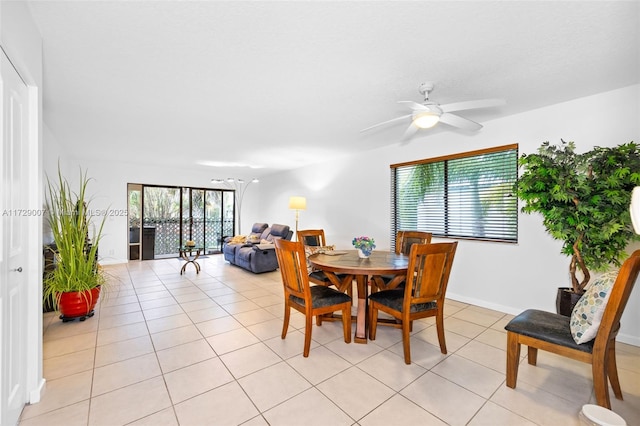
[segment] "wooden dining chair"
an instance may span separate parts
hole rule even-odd
[[[326,245],[325,234],[323,229],[315,229],[311,230],[297,230],[297,240],[303,243],[306,248],[306,246],[313,247],[325,247]],[[327,286],[333,285],[323,271],[311,269],[309,273],[309,279],[312,283]]]
[[[297,230],[297,240],[301,242],[307,246],[326,246],[325,234],[323,229],[311,229],[307,230]]]
[[[413,244],[430,244],[432,237],[432,233],[420,231],[398,230],[396,235],[395,246],[395,250],[396,254],[403,254],[408,256],[410,253],[410,249]],[[383,275],[381,276],[373,276],[371,282],[372,287],[371,292],[394,288],[405,285],[403,280],[394,280],[395,276],[391,275]]]
[[[413,244],[427,244],[431,243],[432,235],[431,233],[422,231],[404,230],[399,230],[397,233],[395,243],[395,253],[400,254],[410,255],[410,249]]]
[[[314,316],[318,317],[324,314],[342,311],[342,316],[344,339],[346,343],[351,343],[351,314],[352,298],[347,294],[326,286],[317,285],[311,286],[307,272],[304,245],[300,242],[293,242],[278,238],[274,243],[284,289],[285,307],[283,327],[281,338],[285,339],[289,325],[291,308],[295,309],[305,315],[305,338],[303,356],[308,357],[310,348],[312,329],[312,320]]]
[[[507,362],[506,385],[511,388],[516,387],[521,345],[528,345],[528,364],[536,366],[538,349],[550,352],[576,360],[591,364],[596,401],[598,405],[611,409],[608,386],[609,381],[617,399],[623,399],[617,371],[615,344],[615,339],[619,330],[621,317],[640,270],[640,250],[636,250],[623,264],[610,290],[610,294],[594,339],[580,344],[576,343],[571,332],[571,317],[560,315],[555,313],[531,309],[525,311],[514,318],[505,326],[507,333]]]
[[[307,251],[306,247],[326,247],[326,243],[325,234],[323,229],[312,229],[308,230],[299,230],[297,233],[297,239],[304,244],[306,253]],[[331,286],[332,283],[323,271],[311,269],[309,273],[309,279],[312,283],[320,285]]]
[[[309,247],[327,247],[324,229],[311,229],[309,230],[298,230],[297,235],[298,241],[302,242],[305,247],[305,252],[308,257],[310,253]],[[307,260],[307,264],[309,275],[309,281],[317,285],[331,286],[334,285],[324,271],[310,267]],[[328,321],[341,321],[341,317],[329,313],[317,318],[317,324],[320,325],[323,320]],[[353,291],[351,287],[347,287],[346,292],[351,298],[353,294]],[[345,276],[342,274],[337,274],[338,279],[341,280]]]
[[[392,324],[397,328],[402,328],[404,359],[406,364],[411,364],[410,345],[410,338],[411,322],[418,319],[435,316],[437,332],[440,348],[443,354],[447,353],[444,330],[443,316],[445,296],[450,273],[458,242],[450,243],[424,244],[412,244],[410,251],[405,287],[379,291],[369,295],[369,340],[375,340],[378,320],[378,311],[384,312],[399,320],[400,324]]]

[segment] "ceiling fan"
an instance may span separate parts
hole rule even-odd
[[[440,122],[451,126],[470,131],[476,131],[482,128],[481,124],[452,113],[458,111],[498,106],[506,104],[506,101],[502,99],[489,99],[458,102],[441,105],[429,99],[429,94],[434,88],[433,82],[425,82],[419,86],[419,91],[424,97],[424,103],[419,103],[412,101],[399,101],[400,104],[405,104],[411,109],[412,113],[386,121],[377,124],[361,130],[363,132],[384,125],[410,118],[411,122],[404,134],[401,140],[407,141],[420,129],[428,129]]]

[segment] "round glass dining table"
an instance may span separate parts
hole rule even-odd
[[[405,255],[388,251],[374,250],[369,258],[364,259],[359,257],[357,250],[336,250],[332,252],[319,253],[309,256],[308,261],[315,267],[324,271],[331,283],[341,291],[346,291],[351,286],[354,279],[356,280],[358,302],[357,306],[356,327],[354,342],[359,343],[367,343],[367,309],[368,283],[369,279],[380,275],[395,275],[394,281],[400,282],[404,280],[407,270],[409,258]]]

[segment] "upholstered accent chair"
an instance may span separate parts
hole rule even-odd
[[[369,295],[369,340],[375,340],[378,321],[378,311],[384,312],[399,320],[399,324],[391,324],[402,331],[404,358],[406,364],[411,364],[410,345],[410,339],[411,321],[418,319],[435,316],[437,331],[441,352],[447,354],[444,329],[444,319],[443,315],[446,290],[458,242],[450,243],[424,244],[412,244],[410,251],[405,287],[379,291]]]
[[[313,317],[316,316],[318,325],[322,325],[319,316],[337,311],[342,311],[342,316],[344,340],[347,344],[351,342],[351,309],[352,301],[351,297],[344,293],[327,286],[317,285],[310,286],[306,265],[306,258],[303,243],[277,239],[275,243],[275,249],[283,282],[285,307],[283,326],[281,338],[285,339],[289,325],[291,308],[295,309],[305,315],[305,335],[303,356],[308,358],[312,335]]]
[[[554,313],[532,309],[526,310],[511,320],[505,327],[507,331],[507,362],[506,385],[511,388],[516,387],[521,345],[528,345],[528,363],[535,366],[537,362],[537,354],[539,349],[591,364],[596,401],[598,405],[611,409],[608,385],[608,380],[617,399],[623,399],[617,371],[615,344],[622,314],[637,279],[640,268],[640,250],[636,250],[623,264],[612,286],[594,339],[583,343],[576,343],[572,334],[571,325],[572,318]]]

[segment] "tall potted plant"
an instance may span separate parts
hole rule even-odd
[[[93,310],[100,294],[100,290],[105,281],[105,277],[97,261],[98,247],[106,215],[102,215],[97,224],[92,224],[86,189],[89,182],[86,172],[80,171],[79,189],[76,193],[72,191],[69,183],[58,168],[57,181],[52,182],[47,178],[46,202],[48,223],[53,236],[54,246],[49,249],[54,251],[54,267],[45,277],[43,289],[43,298],[54,300],[56,308],[60,311],[62,320],[66,321],[78,318],[82,320],[93,315]]]
[[[539,148],[536,154],[523,154],[519,159],[519,165],[523,171],[518,181],[516,191],[519,198],[525,203],[521,210],[525,213],[541,213],[546,231],[554,238],[563,242],[561,252],[571,258],[569,268],[571,289],[559,288],[557,306],[559,313],[570,314],[573,305],[583,293],[591,277],[590,271],[604,271],[612,265],[620,266],[621,261],[627,256],[625,249],[630,241],[639,238],[632,230],[629,208],[631,193],[634,187],[640,184],[640,152],[637,145],[632,142],[612,147],[596,147],[582,154],[575,153],[575,143],[563,141],[557,146],[545,141]]]

